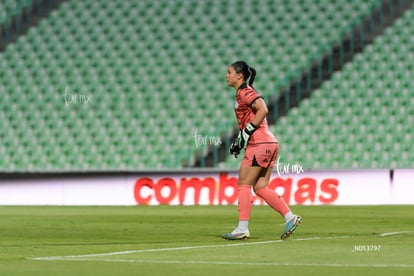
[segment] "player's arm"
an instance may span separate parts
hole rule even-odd
[[[259,97],[252,102],[251,107],[252,108],[255,115],[252,121],[251,122],[254,126],[259,127],[262,122],[267,115],[268,113],[268,109],[266,104],[262,98],[260,97]]]
[[[268,113],[268,110],[266,105],[264,101],[260,96],[253,101],[250,105],[253,110],[255,114],[255,115],[252,121],[248,123],[244,129],[240,131],[237,139],[236,146],[237,144],[237,149],[245,149],[251,136],[258,128]]]

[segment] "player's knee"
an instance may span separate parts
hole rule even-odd
[[[258,196],[262,196],[261,195],[266,187],[266,185],[260,185],[256,184],[253,188],[254,193]]]

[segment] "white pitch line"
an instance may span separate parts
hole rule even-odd
[[[232,262],[210,261],[192,261],[170,260],[150,260],[128,259],[95,259],[74,258],[70,259],[66,259],[66,261],[79,261],[88,262],[92,261],[103,262],[135,263],[160,264],[175,264],[198,265],[233,265],[262,266],[278,266],[311,267],[387,267],[410,268],[414,268],[414,264],[358,264],[324,263],[287,263],[265,262]]]
[[[267,244],[271,243],[282,242],[282,240],[273,240],[271,241],[254,242],[248,243],[227,244],[215,245],[211,245],[191,246],[179,247],[165,248],[145,249],[137,250],[123,251],[103,253],[93,254],[76,255],[66,256],[58,256],[44,257],[32,258],[32,260],[59,260],[77,258],[100,257],[106,256],[123,255],[138,253],[160,252],[165,251],[171,251],[188,250],[195,249],[212,248],[229,247],[240,246],[260,244]]]
[[[269,241],[254,242],[238,243],[225,244],[211,245],[190,246],[180,247],[164,248],[146,249],[134,250],[124,251],[120,251],[104,253],[92,254],[75,255],[63,256],[56,256],[42,257],[30,258],[30,260],[46,261],[59,260],[65,260],[85,258],[96,257],[100,257],[120,255],[124,255],[138,253],[160,252],[165,251],[172,251],[189,250],[196,249],[213,248],[232,247],[253,245],[264,244],[279,243],[284,241],[282,240],[271,240]],[[340,236],[338,237],[329,237],[325,238],[319,237],[315,237],[298,239],[294,239],[291,241],[304,241],[324,239],[336,239],[347,238],[350,236]]]
[[[232,247],[253,245],[264,244],[279,243],[284,241],[282,240],[271,240],[269,241],[254,242],[238,243],[227,244],[209,245],[191,246],[179,247],[165,248],[145,249],[124,251],[120,251],[104,253],[92,254],[75,255],[63,256],[55,256],[43,257],[29,258],[30,260],[45,261],[50,261],[73,260],[91,260],[82,258],[100,257],[120,255],[124,255],[138,253],[147,253],[154,252],[173,251],[188,250],[209,248],[213,248]],[[352,236],[340,236],[336,237],[315,237],[298,239],[294,239],[291,241],[305,241],[325,239],[340,239],[349,238]],[[377,235],[382,237],[402,234],[409,233],[413,233],[410,231],[401,231],[399,232],[391,232],[379,234]]]
[[[384,237],[386,236],[397,235],[409,233],[413,233],[410,231],[401,231],[397,232],[391,232],[379,234],[379,236]]]

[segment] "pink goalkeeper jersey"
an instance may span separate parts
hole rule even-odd
[[[244,129],[248,123],[252,121],[255,115],[251,105],[255,100],[262,97],[255,91],[253,87],[249,86],[246,84],[242,84],[238,90],[236,95],[235,112],[238,123],[240,129]],[[269,131],[268,125],[266,116],[261,123],[258,129],[254,132],[249,141],[248,145],[252,144],[269,143],[276,143],[278,142],[274,135]]]

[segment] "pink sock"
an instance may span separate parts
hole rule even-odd
[[[251,186],[249,185],[240,185],[238,188],[238,203],[239,217],[239,221],[243,220],[247,220],[247,222],[250,218],[251,208],[252,210],[253,196],[251,190]]]
[[[278,212],[284,217],[290,210],[288,206],[282,198],[275,192],[266,187],[260,189],[256,191],[256,194],[265,200],[269,206]]]

